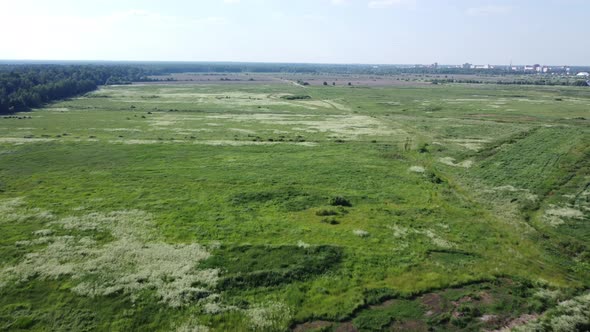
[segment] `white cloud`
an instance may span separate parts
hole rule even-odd
[[[479,16],[500,15],[509,13],[512,11],[512,7],[508,6],[499,6],[489,5],[487,6],[470,8],[466,10],[466,14],[470,16]]]
[[[306,14],[300,17],[303,18],[301,19],[308,21],[322,22],[326,21],[326,17],[321,15],[313,14]]]
[[[136,9],[120,12],[116,12],[108,16],[93,18],[88,19],[101,22],[106,21],[110,23],[150,23],[159,25],[159,28],[182,27],[189,27],[193,25],[213,24],[214,25],[224,24],[228,23],[228,19],[224,17],[213,16],[192,18],[193,17],[175,16],[163,15],[159,13],[142,10],[134,10]]]
[[[411,0],[371,0],[373,1],[369,1],[368,6],[369,8],[374,9],[386,8],[388,7],[406,5],[410,5],[414,4],[415,1]]]
[[[241,0],[223,0],[224,3],[229,4],[237,4],[241,2]]]
[[[212,16],[210,17],[209,17],[194,19],[190,22],[197,24],[211,24],[216,25],[227,24],[230,22],[229,21],[226,17]]]
[[[166,51],[186,41],[189,36],[199,35],[204,39],[207,35],[201,32],[230,23],[226,17],[209,16],[199,17],[167,15],[155,12],[136,9],[132,10],[119,11],[104,15],[91,16],[28,14],[11,14],[0,12],[0,31],[8,31],[15,26],[22,26],[17,33],[6,34],[2,36],[3,43],[0,47],[1,58],[26,59],[94,59],[147,58],[166,57]],[[21,22],[34,22],[34,24],[22,25]],[[126,54],[120,51],[124,49],[131,50]],[[70,41],[76,39],[76,44]]]
[[[348,0],[330,0],[330,3],[333,5],[340,5],[347,4],[348,2]]]

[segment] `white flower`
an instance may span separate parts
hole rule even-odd
[[[353,233],[354,234],[360,237],[365,237],[369,236],[369,232],[363,230],[357,229],[358,230],[354,230]]]

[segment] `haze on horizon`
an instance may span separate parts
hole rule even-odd
[[[0,29],[4,31],[0,45],[0,59],[63,60],[194,61],[349,63],[404,64],[424,63],[459,64],[466,62],[485,64],[518,64],[537,63],[553,65],[589,65],[590,45],[587,41],[589,1],[579,0],[308,0],[292,1],[252,0],[171,0],[167,1],[147,0],[106,0],[98,2],[84,2],[73,0],[20,0],[0,2]]]

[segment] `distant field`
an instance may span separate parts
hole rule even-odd
[[[491,73],[469,74],[406,73],[392,74],[365,74],[289,73],[231,73],[177,73],[149,76],[152,81],[148,82],[134,83],[139,85],[184,84],[214,84],[233,85],[248,84],[248,85],[293,83],[311,86],[325,86],[386,87],[422,87],[443,82],[496,84],[531,84],[560,86],[565,85],[571,85],[580,79],[573,76],[551,75],[499,75]]]
[[[284,73],[272,73],[268,74],[262,73],[176,73],[174,74],[150,76],[155,82],[143,82],[138,84],[208,84],[250,84],[277,84],[305,82],[311,86],[323,86],[324,82],[332,86],[346,86],[350,83],[351,86],[379,87],[394,86],[420,86],[429,85],[432,78],[445,78],[444,75],[417,75],[412,74],[388,75],[352,74],[324,74]],[[480,78],[479,76],[469,75],[456,75],[459,77]]]
[[[276,331],[487,330],[527,326],[567,330],[588,319],[590,272],[590,92],[588,88],[467,85],[424,85],[418,82],[385,87],[348,77],[264,76],[230,76],[183,75],[183,84],[148,84],[104,87],[95,92],[30,112],[0,118],[0,270],[0,330]],[[312,82],[307,88],[291,83],[301,79]],[[337,86],[321,86],[325,80]]]

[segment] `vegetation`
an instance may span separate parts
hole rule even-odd
[[[13,66],[0,66],[0,114],[5,114],[17,111],[23,111],[40,106],[45,103],[77,95],[95,90],[98,85],[113,84],[126,84],[132,81],[137,81],[145,79],[141,69],[133,67],[115,66],[70,66],[48,65]]]
[[[286,96],[281,96],[282,99],[291,100],[304,100],[311,99],[311,96],[307,95],[284,95]]]
[[[584,87],[564,87],[443,84],[395,87],[304,86],[292,84],[220,83],[213,85],[150,84],[105,86],[75,98],[51,102],[39,109],[0,118],[0,330],[108,330],[201,331],[410,330],[461,331],[492,330],[510,326],[521,329],[558,331],[587,329],[587,293],[590,286],[589,213],[590,132],[589,119],[590,90]],[[282,96],[310,96],[290,100]]]
[[[325,272],[340,262],[341,250],[334,247],[325,246],[311,247],[303,245],[301,246],[284,246],[276,247],[254,246],[245,246],[226,249],[217,251],[211,258],[201,264],[199,268],[216,268],[222,270],[224,276],[217,286],[222,289],[243,289],[259,287],[266,287],[291,283],[297,280],[303,280]]]
[[[582,80],[568,76],[560,76],[554,77],[550,76],[530,77],[525,76],[517,79],[512,79],[500,78],[496,80],[491,79],[479,79],[475,78],[469,79],[468,78],[462,79],[456,79],[452,78],[442,79],[438,78],[430,81],[434,84],[455,83],[480,84],[488,84],[511,85],[535,85],[558,86],[571,86],[586,87],[590,85],[588,80]]]
[[[341,196],[335,196],[330,199],[329,204],[333,206],[340,206],[351,207],[352,205],[349,200]]]
[[[553,308],[540,318],[532,321],[522,326],[517,327],[515,331],[585,331],[590,329],[590,294],[586,294],[574,298],[570,300],[559,303],[555,308]]]

